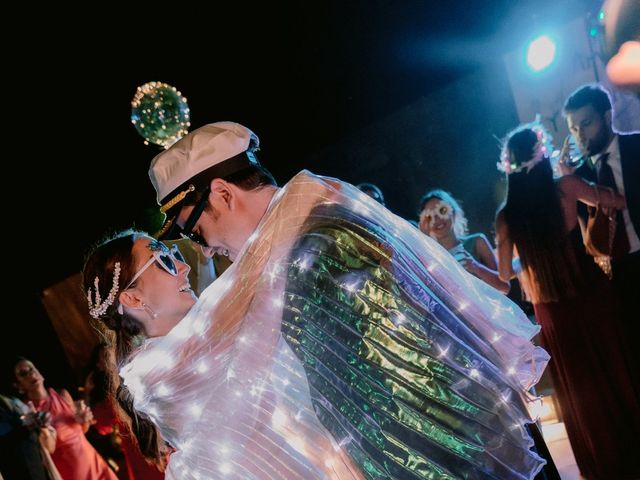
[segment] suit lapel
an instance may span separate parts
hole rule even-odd
[[[597,182],[597,174],[595,168],[589,157],[585,158],[583,164],[575,172],[576,175],[581,177],[588,181],[593,182]]]

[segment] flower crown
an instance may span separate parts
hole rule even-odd
[[[99,289],[99,279],[96,275],[94,282],[95,294],[95,303],[92,299],[92,290],[90,287],[87,292],[87,298],[90,316],[95,319],[99,319],[114,302],[119,289],[120,262],[116,262],[114,268],[112,286],[107,298],[103,301],[100,296]]]
[[[532,150],[532,155],[529,160],[518,164],[516,163],[512,153],[508,150],[506,142],[504,143],[501,154],[500,160],[497,164],[498,170],[507,174],[517,173],[526,170],[527,173],[544,158],[550,156],[553,151],[552,138],[540,121],[540,116],[536,114],[536,119],[531,123],[523,125],[518,131],[526,129],[531,129],[537,136],[538,140]]]

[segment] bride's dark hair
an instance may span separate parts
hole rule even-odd
[[[122,381],[118,373],[119,367],[127,362],[131,354],[140,344],[144,336],[144,328],[139,321],[125,313],[119,313],[118,289],[112,302],[95,320],[95,326],[101,336],[113,350],[115,358],[110,355],[105,363],[108,395],[117,400],[117,414],[133,434],[144,457],[161,468],[166,464],[166,446],[157,428],[146,414],[135,409],[133,405],[133,397]],[[84,295],[94,299],[98,287],[101,300],[107,301],[113,287],[115,274],[117,278],[118,287],[129,283],[134,274],[132,249],[136,240],[149,235],[143,232],[132,230],[127,230],[117,234],[96,246],[88,255],[83,268],[83,277]]]

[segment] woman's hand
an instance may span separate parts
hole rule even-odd
[[[51,415],[49,412],[37,411],[32,401],[26,403],[28,410],[25,414],[21,416],[22,424],[26,427],[32,429],[38,429],[49,426],[51,422]]]
[[[40,428],[39,437],[39,441],[43,448],[45,448],[50,454],[54,453],[56,445],[57,437],[57,432],[53,426],[50,425]]]
[[[74,403],[76,408],[75,413],[75,418],[76,422],[87,426],[88,427],[95,422],[92,411],[86,404],[83,400],[79,400]]]
[[[459,260],[459,262],[463,267],[467,271],[472,274],[478,276],[479,269],[480,265],[474,258],[469,255]]]

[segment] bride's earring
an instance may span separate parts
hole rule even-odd
[[[223,256],[227,257],[229,256],[229,252],[228,249],[223,249],[221,253]]]
[[[143,303],[142,305],[144,309],[150,316],[150,317],[154,319],[157,318],[157,313],[154,312],[147,304]]]

